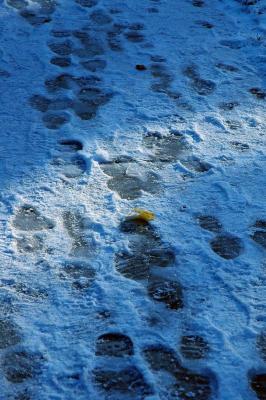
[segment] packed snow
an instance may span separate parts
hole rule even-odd
[[[266,316],[265,312],[266,284],[265,276],[266,222],[265,128],[266,74],[266,0],[4,0],[0,6],[1,157],[0,162],[1,199],[0,334],[0,400],[133,400],[266,400]]]

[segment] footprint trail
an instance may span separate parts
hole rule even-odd
[[[35,400],[65,399],[160,400],[180,399],[217,400],[266,400],[265,339],[265,145],[264,141],[266,88],[263,83],[266,11],[263,1],[173,0],[127,0],[123,2],[102,0],[6,0],[0,4],[0,78],[2,90],[0,182],[0,239],[1,257],[0,280],[0,399]]]

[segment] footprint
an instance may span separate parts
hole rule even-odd
[[[209,171],[212,167],[209,163],[202,161],[196,157],[187,155],[188,150],[189,148],[187,144],[183,135],[177,133],[173,133],[167,136],[160,136],[155,133],[151,133],[144,137],[143,142],[144,145],[150,153],[149,156],[149,161],[155,163],[173,163],[180,162],[186,169],[191,171],[191,173],[203,173]]]
[[[264,100],[266,96],[266,92],[263,90],[259,88],[253,88],[249,89],[249,92],[257,98],[257,99]]]
[[[110,369],[96,368],[93,371],[94,380],[95,384],[107,394],[109,399],[118,400],[119,395],[125,396],[129,396],[137,400],[145,399],[148,396],[152,395],[153,391],[150,385],[146,381],[143,375],[139,369],[134,366],[129,366],[125,368],[120,368],[116,366],[115,370]]]
[[[21,206],[16,213],[15,217],[13,221],[13,226],[18,229],[22,231],[38,231],[48,229],[53,229],[55,225],[53,221],[41,215],[39,211],[34,207],[30,205],[26,204]]]
[[[115,257],[115,264],[116,270],[126,278],[138,281],[141,280],[147,280],[150,275],[150,266],[147,258],[141,255],[122,253],[117,253]]]
[[[242,126],[240,122],[235,120],[226,120],[225,122],[227,125],[229,129],[233,130],[237,130],[242,128]]]
[[[49,112],[45,114],[44,115],[42,119],[42,120],[44,124],[48,129],[55,130],[59,129],[62,125],[64,125],[69,122],[70,122],[70,118],[71,119],[69,114],[65,112]]]
[[[25,391],[24,393],[19,393],[14,396],[16,397],[12,397],[12,399],[17,400],[30,400],[32,399],[30,395],[30,394]]]
[[[151,72],[153,77],[156,78],[165,78],[170,80],[170,81],[172,80],[172,76],[168,73],[168,69],[167,68],[163,63],[162,60],[161,62],[155,63],[153,63],[150,67]]]
[[[97,58],[93,59],[91,59],[86,61],[82,61],[81,64],[85,69],[90,71],[93,72],[101,71],[105,69],[107,64],[105,60]]]
[[[181,285],[177,282],[176,282],[153,276],[149,279],[148,288],[148,293],[151,298],[155,301],[165,303],[166,307],[172,310],[177,310],[183,307],[183,293]]]
[[[145,29],[145,25],[143,23],[139,22],[134,22],[136,23],[132,23],[128,26],[129,28],[130,29],[136,31],[140,31]]]
[[[223,71],[224,72],[238,72],[239,70],[238,68],[232,65],[223,63],[218,63],[214,66],[219,69]]]
[[[212,232],[217,233],[221,232],[222,228],[222,224],[220,222],[216,217],[207,215],[201,215],[197,217],[198,222],[201,228]]]
[[[109,356],[116,357],[131,356],[134,354],[133,343],[131,339],[127,336],[119,333],[109,333],[101,335],[97,340],[96,345],[96,356]]]
[[[143,182],[137,177],[133,176],[121,175],[122,176],[117,176],[110,179],[107,184],[110,190],[117,192],[122,199],[133,200],[138,198],[142,196],[142,187],[144,186],[144,182]]]
[[[144,146],[148,149],[152,151],[151,160],[155,162],[168,162],[166,163],[176,162],[181,159],[181,157],[187,148],[183,135],[174,133],[167,136],[160,136],[155,133],[150,133],[144,137],[143,142]]]
[[[59,275],[61,279],[67,280],[71,280],[73,288],[80,290],[88,289],[92,284],[95,279],[96,274],[94,269],[87,263],[73,260],[68,261],[61,267]]]
[[[63,151],[70,152],[75,151],[79,151],[83,150],[83,145],[80,141],[73,139],[64,139],[59,142],[63,149]]]
[[[141,178],[138,176],[132,175],[128,170],[131,165],[136,166],[136,172],[138,169],[138,165],[136,161],[130,159],[124,158],[118,158],[111,162],[105,163],[101,163],[100,166],[104,173],[112,178],[108,179],[107,185],[111,190],[117,192],[122,199],[133,200],[141,197],[143,192],[145,192],[153,194],[157,194],[161,188],[158,175],[152,172],[142,172]]]
[[[50,63],[57,66],[62,68],[66,68],[70,66],[71,66],[71,58],[69,57],[53,57],[50,61]]]
[[[45,96],[39,95],[33,95],[29,100],[29,104],[35,109],[41,112],[45,112],[48,110],[50,103],[50,99],[46,98]]]
[[[84,229],[83,218],[83,217],[80,212],[65,211],[63,214],[63,221],[64,225],[67,230],[70,237],[74,238],[79,237],[79,236]]]
[[[70,98],[66,97],[59,97],[54,99],[50,99],[44,96],[40,95],[34,95],[29,99],[29,103],[31,107],[45,114],[44,114],[42,119],[45,126],[49,129],[58,129],[63,125],[70,121],[70,116],[65,112],[57,112],[59,111],[68,109],[73,106],[73,102]]]
[[[243,252],[244,248],[242,241],[237,237],[233,235],[223,231],[223,227],[220,221],[216,217],[207,215],[199,215],[197,218],[198,222],[202,229],[204,229],[214,233],[218,233],[218,235],[213,238],[210,242],[210,246],[215,253],[221,257],[228,260],[233,259],[239,256]]]
[[[172,264],[174,259],[174,255],[171,250],[165,248],[154,250],[156,249],[145,250],[144,254],[139,253],[139,251],[135,248],[131,254],[125,253],[117,253],[115,259],[115,263],[117,271],[127,278],[132,279],[137,281],[142,280],[146,280],[150,277],[151,273],[151,268],[156,267],[166,267]]]
[[[37,235],[32,235],[34,236],[26,237],[28,236],[23,236],[16,239],[17,245],[18,250],[23,252],[32,253],[39,251],[43,249],[44,243],[42,237],[41,237]]]
[[[216,84],[213,81],[209,80],[202,79],[199,74],[196,66],[194,65],[190,65],[184,69],[184,75],[190,79],[191,80],[191,84],[194,90],[200,95],[201,95],[205,96],[210,95],[214,92],[216,88]]]
[[[181,341],[180,349],[181,353],[184,358],[194,360],[206,358],[207,355],[209,351],[209,345],[203,337],[195,335],[190,335],[188,336],[182,336]]]
[[[192,3],[193,6],[198,7],[203,7],[205,4],[203,0],[193,0]]]
[[[243,152],[248,151],[250,148],[248,144],[236,141],[231,141],[233,142],[230,142],[233,147],[237,150]]]
[[[87,168],[86,162],[82,156],[80,155],[75,155],[63,158],[58,158],[53,161],[54,166],[59,168],[60,172],[67,178],[71,179],[78,178],[84,174],[86,172]]]
[[[73,81],[73,76],[69,74],[61,74],[51,79],[47,79],[45,82],[45,86],[48,91],[52,93],[56,92],[62,89],[66,90],[70,90],[71,88],[71,84]]]
[[[91,8],[97,5],[98,1],[99,0],[75,0],[76,3],[83,7],[90,8]]]
[[[195,79],[194,78],[192,85],[192,86],[196,91],[199,95],[205,96],[210,95],[215,91],[216,85],[213,81],[203,79],[199,77]]]
[[[155,7],[149,7],[148,9],[147,7],[147,12],[150,13],[159,13],[159,9]]]
[[[253,226],[254,231],[251,236],[251,237],[253,240],[254,241],[261,246],[266,249],[266,221],[264,220],[257,220]]]
[[[266,374],[260,374],[252,376],[251,381],[250,383],[251,387],[256,394],[258,399],[261,400],[265,400],[266,398]]]
[[[101,26],[107,25],[111,23],[112,22],[112,18],[105,12],[102,10],[94,10],[90,16],[90,19],[95,23]]]
[[[162,63],[166,62],[166,58],[163,57],[159,55],[152,55],[151,57],[151,61],[158,63]]]
[[[16,8],[14,9],[20,10],[25,9],[28,5],[29,4],[28,1],[24,0],[6,0],[6,4],[11,7]]]
[[[2,361],[2,365],[4,373],[4,375],[9,382],[14,383],[21,383],[25,381],[33,378],[40,373],[40,363],[45,360],[41,355],[33,354],[35,353],[30,353],[25,350],[16,350],[5,354]]]
[[[73,240],[71,253],[70,255],[75,257],[86,258],[91,256],[96,250],[96,246],[92,234],[87,227],[85,223],[85,219],[83,215],[79,212],[65,211],[63,214],[63,222],[66,229],[69,235]]]
[[[12,7],[16,9],[22,17],[26,19],[30,24],[34,26],[39,26],[51,22],[52,18],[51,19],[51,14],[53,14],[56,8],[56,2],[53,0],[34,0],[34,8],[31,1],[21,0],[7,0],[7,4]]]
[[[211,29],[215,26],[213,24],[207,21],[197,21],[196,23],[201,26],[207,29]]]
[[[59,56],[64,57],[71,55],[71,54],[73,51],[74,45],[72,41],[68,39],[68,40],[63,41],[59,42],[52,42],[48,43],[48,46],[51,51]]]
[[[75,102],[73,109],[76,115],[82,120],[90,120],[96,117],[97,113],[97,107],[93,106],[89,106],[84,103],[79,102]]]
[[[240,40],[222,40],[219,42],[222,46],[227,47],[231,49],[236,50],[237,50],[242,48],[244,44],[244,42]]]
[[[171,89],[171,85],[174,79],[171,73],[169,73],[167,68],[164,64],[164,61],[158,61],[160,62],[153,63],[150,68],[153,77],[157,80],[152,84],[151,88],[154,92],[163,93],[174,99],[179,99],[181,96],[181,94],[172,92]]]
[[[94,368],[92,372],[95,385],[101,390],[105,392],[108,398],[115,400],[123,396],[123,398],[132,398],[140,400],[153,393],[153,392],[150,386],[146,381],[140,370],[133,365],[131,365],[130,357],[134,355],[134,348],[133,343],[129,336],[116,332],[110,332],[99,336],[96,341],[96,349],[95,353],[97,357],[107,357],[105,364],[105,367]],[[111,362],[108,367],[108,357],[113,357],[119,358],[121,359],[115,363],[115,369]],[[123,364],[122,360],[127,362]]]
[[[39,13],[29,10],[22,10],[20,13],[21,16],[25,19],[33,26],[40,26],[47,23],[50,23],[52,20],[50,16],[40,15],[37,14]]]
[[[145,36],[140,32],[135,30],[130,30],[126,32],[125,33],[124,35],[127,40],[134,43],[140,43],[144,41],[145,40]]]
[[[65,73],[66,74],[61,74],[56,76],[56,77],[51,79],[47,79],[45,82],[46,87],[49,92],[53,93],[64,90],[78,90],[87,86],[98,84],[102,81],[97,77],[92,75],[88,76],[81,76],[77,77],[73,75]]]
[[[243,246],[242,242],[238,237],[228,234],[224,233],[217,236],[213,239],[211,240],[210,244],[213,251],[218,255],[223,258],[228,260],[237,258],[243,251]]]
[[[195,157],[189,157],[189,155],[186,159],[182,159],[181,162],[181,164],[185,166],[186,168],[192,172],[201,173],[208,172],[212,167],[209,163],[202,161]]]
[[[146,223],[142,221],[134,220],[124,220],[120,226],[121,231],[129,235],[129,247],[130,253],[117,253],[115,257],[115,264],[117,271],[127,278],[135,280],[146,280],[150,277],[152,268],[157,268],[155,267],[164,268],[173,265],[175,261],[175,255],[170,246],[162,242],[159,236],[149,223]]]
[[[249,6],[251,6],[257,4],[259,0],[242,0],[242,5]]]
[[[89,106],[93,106],[98,107],[103,105],[110,101],[112,97],[111,93],[107,93],[102,89],[98,87],[86,87],[81,89],[77,95],[78,100],[81,102],[85,103]]]
[[[197,67],[193,64],[191,64],[184,68],[183,72],[184,76],[188,77],[189,79],[193,80],[197,78],[198,78],[199,74],[198,75]]]
[[[239,104],[239,103],[235,101],[230,101],[232,102],[223,102],[219,104],[219,108],[220,108],[225,111],[231,111],[235,109]]]
[[[77,140],[66,140],[68,139],[59,141],[58,156],[54,158],[53,162],[52,162],[54,166],[58,168],[60,172],[67,178],[71,179],[78,178],[84,174],[87,169],[87,165],[85,160],[82,155],[78,154],[78,150],[79,151],[83,149],[82,143]]]
[[[209,376],[197,373],[185,368],[180,364],[174,351],[162,345],[152,345],[143,350],[144,359],[145,358],[156,377],[165,372],[171,375],[174,381],[173,383],[166,384],[165,375],[162,375],[165,387],[160,386],[159,388],[162,394],[165,393],[168,400],[174,399],[187,400],[191,398],[194,398],[198,400],[206,400],[211,399],[212,393],[211,380]]]
[[[18,326],[16,325],[11,321],[7,319],[0,319],[0,349],[4,349],[8,347],[13,346],[17,344],[22,340],[21,335],[20,335]]]
[[[73,54],[80,58],[89,58],[102,55],[105,54],[105,51],[103,43],[95,34],[93,31],[89,33],[84,31],[75,31],[74,30],[73,35],[76,39],[78,39],[82,47],[80,48],[76,48],[73,52]]]
[[[56,2],[55,0],[35,0],[33,1],[39,5],[39,11],[42,13],[52,14],[55,10]]]
[[[109,48],[113,51],[117,52],[121,52],[123,49],[121,38],[121,34],[122,34],[125,28],[123,25],[119,24],[114,24],[112,28],[107,33],[107,41]]]
[[[52,29],[50,33],[52,37],[60,38],[71,37],[72,33],[72,31],[70,30],[65,30],[59,29],[61,30],[56,29]]]
[[[98,109],[109,102],[112,97],[112,93],[106,91],[98,86],[87,86],[83,85],[85,86],[76,93],[76,99],[73,104],[73,110],[80,119],[87,120],[94,118],[97,114]],[[95,77],[90,77],[91,84],[97,84],[100,80]]]
[[[61,96],[63,97],[59,97],[52,99],[54,100],[50,100],[50,103],[48,109],[53,112],[56,111],[60,111],[69,109],[73,107],[73,100],[70,98],[66,96]]]
[[[118,8],[114,7],[113,7],[109,9],[110,14],[116,15],[117,14],[121,14],[122,12],[122,10]]]
[[[265,362],[266,360],[266,332],[262,332],[257,338],[257,348],[260,353],[261,357]]]
[[[81,46],[81,47],[75,49],[74,54],[75,55],[80,58],[90,58],[100,56],[105,54],[104,42],[102,41],[100,36],[98,35],[93,31],[87,31],[81,30],[83,31],[73,31],[73,35],[79,42]]]
[[[174,351],[162,345],[151,345],[143,350],[142,352],[152,371],[158,371],[163,370],[174,374],[176,370],[179,370],[180,366],[179,362],[176,358]]]
[[[11,73],[4,69],[1,69],[0,67],[0,78],[4,79],[7,78],[11,77]]]

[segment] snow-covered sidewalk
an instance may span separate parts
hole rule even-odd
[[[100,399],[169,400],[247,400],[266,399],[266,353],[265,274],[266,222],[265,211],[266,189],[265,161],[266,43],[266,0],[212,0],[6,0],[0,4],[0,35],[1,128],[0,139],[1,222],[0,241],[1,254],[0,277],[0,400],[96,400]]]

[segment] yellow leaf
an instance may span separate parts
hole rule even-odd
[[[137,214],[133,217],[136,219],[147,222],[151,221],[155,219],[155,214],[152,212],[144,209],[136,208],[134,210]]]

